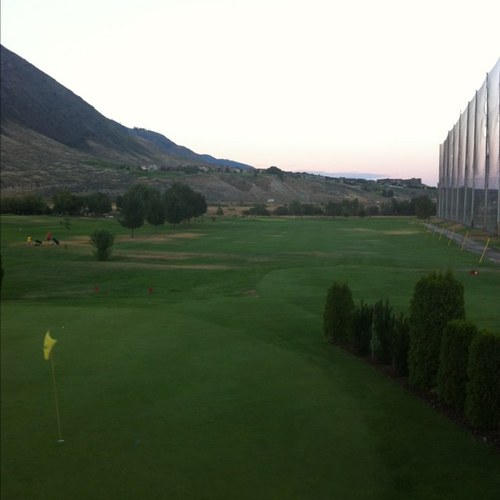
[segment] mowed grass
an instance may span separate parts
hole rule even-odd
[[[432,270],[452,269],[465,288],[467,316],[481,327],[500,332],[500,268],[460,249],[422,230],[414,219],[223,219],[194,224],[179,229],[142,227],[133,238],[113,220],[73,219],[71,230],[64,230],[55,217],[2,217],[2,260],[5,273],[2,289],[1,359],[2,381],[2,499],[398,499],[496,499],[500,488],[500,458],[489,448],[361,361],[323,342],[322,315],[327,288],[334,281],[348,281],[356,301],[371,302],[387,297],[396,310],[407,312],[415,282]],[[43,336],[48,328],[58,341],[54,353],[64,445],[59,444],[50,366],[42,357]],[[95,227],[105,227],[116,234],[115,251],[110,262],[96,262],[87,238]],[[26,235],[42,240],[49,228],[62,243],[58,246],[26,247]]]

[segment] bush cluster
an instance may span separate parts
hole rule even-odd
[[[428,218],[436,213],[436,205],[427,194],[419,197],[408,200],[400,200],[393,198],[388,202],[377,205],[366,205],[357,198],[351,199],[345,198],[340,201],[335,201],[331,200],[326,203],[321,204],[311,203],[303,203],[296,200],[284,205],[279,205],[270,212],[267,208],[265,204],[257,204],[242,213],[246,215],[255,215],[260,216],[264,215],[285,216],[320,216],[343,217],[355,216],[359,217],[383,215],[408,216],[416,216],[422,219]]]
[[[394,333],[394,315],[388,300],[380,300],[374,305],[373,314],[372,356],[376,360],[383,364],[391,364],[392,360]]]
[[[392,343],[393,355],[393,366],[397,373],[402,376],[408,376],[408,356],[410,345],[410,322],[408,317],[401,312],[399,315],[395,317]]]
[[[121,196],[117,197],[117,206],[119,210],[118,221],[122,226],[132,230],[130,235],[134,236],[134,230],[141,227],[145,221],[155,226],[159,226],[167,222],[173,224],[189,221],[193,218],[203,215],[207,210],[206,200],[200,193],[195,191],[186,184],[175,182],[169,189],[162,194],[158,189],[145,184],[136,184],[131,187]]]
[[[352,315],[352,339],[354,348],[356,353],[361,356],[367,356],[370,352],[371,340],[372,334],[373,306],[372,306],[361,301],[359,305],[354,308]]]
[[[45,214],[50,212],[48,205],[40,196],[32,194],[26,194],[28,195],[14,197],[2,196],[1,199],[0,210],[2,214],[31,215],[38,215]]]
[[[97,192],[86,195],[79,195],[66,190],[60,190],[52,198],[53,207],[52,211],[56,214],[69,215],[102,215],[112,212],[112,201],[108,194],[101,192]]]
[[[67,215],[102,215],[112,211],[112,204],[111,199],[107,194],[100,192],[93,193],[86,195],[78,195],[65,190],[60,190],[52,198],[52,207],[41,196],[34,194],[28,194],[21,196],[6,196],[1,198],[1,213],[6,214],[29,215],[54,214]]]
[[[420,390],[427,390],[435,387],[439,365],[442,332],[451,319],[465,319],[464,293],[463,286],[453,276],[449,270],[445,273],[438,273],[434,272],[422,278],[416,283],[410,306],[410,335],[409,380],[411,386]]]
[[[94,253],[99,261],[104,261],[108,259],[111,254],[114,241],[114,237],[111,233],[104,229],[95,229],[91,234],[90,239],[91,245],[95,248]]]
[[[441,401],[446,405],[462,413],[469,424],[475,429],[496,430],[500,423],[500,337],[484,332],[479,332],[476,325],[465,319],[464,289],[449,271],[445,273],[432,273],[422,278],[416,283],[410,305],[410,315],[395,314],[387,299],[370,306],[362,301],[358,306],[354,304],[351,291],[347,283],[333,282],[328,291],[323,320],[324,335],[329,342],[346,348],[361,356],[371,356],[374,362],[392,366],[397,375],[408,378],[410,386],[420,391],[436,391]]]
[[[468,422],[475,428],[488,430],[497,428],[500,420],[500,337],[484,333],[475,337],[470,346],[467,374],[468,380],[466,388],[465,415]]]
[[[339,283],[335,282],[331,286],[328,291],[326,303],[323,317],[324,333],[326,340],[333,344],[343,344],[348,343],[351,337],[352,329],[352,313],[354,308],[354,304],[351,291],[347,283]]]
[[[469,348],[472,341],[478,333],[476,325],[464,320],[452,320],[447,325],[443,331],[441,347],[440,360],[437,382],[438,393],[441,399],[449,406],[463,411],[466,396],[466,385],[468,378],[467,372],[469,355]]]
[[[407,360],[409,345],[409,333],[408,319],[403,315],[396,316],[388,300],[381,300],[374,305],[370,305],[361,301],[359,305],[354,304],[352,293],[347,283],[334,282],[328,291],[323,320],[323,327],[325,338],[330,342],[350,349],[360,356],[370,355],[373,360],[386,365],[392,365],[398,374],[407,375]]]

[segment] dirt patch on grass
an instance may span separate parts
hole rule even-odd
[[[142,251],[138,252],[122,251],[124,252],[116,251],[113,255],[129,259],[161,260],[185,260],[191,258],[197,257],[201,257],[201,256],[194,254],[174,252]]]
[[[60,243],[69,244],[72,246],[90,246],[90,237],[88,236],[76,236],[71,238],[63,239],[59,239]]]
[[[167,235],[167,237],[174,238],[194,239],[197,238],[201,237],[206,235],[203,233],[192,233],[186,232],[184,233],[172,233]]]
[[[205,236],[205,233],[182,232],[169,233],[148,235],[135,235],[133,238],[129,235],[121,235],[115,236],[115,242],[135,242],[139,243],[148,242],[164,242],[173,239],[196,239]],[[66,241],[78,244],[83,244],[81,243],[90,244],[90,236],[72,236],[64,240]]]
[[[418,233],[420,231],[414,230],[392,230],[390,231],[386,231],[382,232],[382,234],[389,235],[409,235]]]
[[[386,235],[408,235],[415,234],[419,232],[418,230],[389,230],[383,231],[375,230],[367,228],[344,228],[340,230],[352,232],[369,233],[374,233]]]
[[[149,251],[145,250],[141,251],[117,250],[112,254],[116,257],[129,260],[136,259],[166,261],[184,260],[193,259],[238,259],[238,256],[228,254],[210,253],[177,252],[163,251],[157,251],[153,250]]]
[[[233,268],[230,266],[215,264],[164,264],[148,262],[138,262],[108,261],[106,264],[107,267],[122,269],[156,269],[160,270],[169,269],[181,269],[204,270],[228,270]]]
[[[136,234],[133,238],[129,235],[120,235],[115,238],[115,241],[125,242],[163,242],[168,241],[174,239],[196,239],[205,236],[205,233],[181,232],[173,232],[171,233],[165,233],[148,235]]]
[[[143,235],[131,237],[132,236],[120,235],[115,237],[115,244],[125,242],[129,243],[134,242],[139,244],[144,243],[160,243],[164,244],[169,242],[169,241],[181,239],[195,239],[203,236],[206,234],[185,232],[183,233],[162,234],[147,236],[143,236]],[[60,243],[64,243],[72,246],[73,247],[91,246],[90,240],[90,236],[74,236],[63,240],[64,239],[60,239]]]

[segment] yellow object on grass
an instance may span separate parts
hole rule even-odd
[[[44,341],[44,345],[43,349],[44,353],[44,359],[49,361],[53,347],[57,341],[57,340],[52,338],[50,334],[50,331],[47,331],[45,335]]]

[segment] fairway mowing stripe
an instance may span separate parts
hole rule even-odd
[[[114,254],[117,256],[126,256],[128,260],[133,258],[173,260],[180,260],[206,258],[215,258],[219,259],[222,258],[241,259],[241,256],[234,254],[204,253],[182,252],[158,251],[154,250],[137,252],[131,252],[124,250],[119,250]]]
[[[184,265],[151,263],[133,262],[111,262],[107,261],[107,266],[115,269],[135,268],[146,269],[182,269],[205,270],[225,270],[236,269],[236,266],[231,266],[211,264],[188,264]]]

